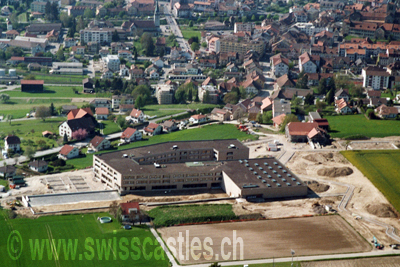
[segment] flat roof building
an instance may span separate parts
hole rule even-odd
[[[161,190],[213,189],[222,188],[229,196],[251,198],[272,198],[302,196],[307,195],[307,186],[280,162],[274,158],[254,159],[248,159],[250,149],[237,140],[213,140],[209,141],[194,141],[170,142],[102,154],[94,155],[93,162],[95,178],[106,184],[109,188],[118,190],[122,195],[131,193],[146,192]]]

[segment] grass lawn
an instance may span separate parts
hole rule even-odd
[[[331,129],[330,134],[332,137],[336,137],[341,138],[357,134],[364,135],[368,137],[377,137],[396,136],[400,134],[400,122],[395,120],[367,120],[364,115],[361,114],[357,115],[349,115],[327,116],[323,117],[328,119],[329,124]]]
[[[118,147],[118,150],[126,149],[148,145],[156,144],[169,141],[177,141],[200,140],[227,139],[232,139],[245,140],[247,139],[256,140],[259,136],[249,135],[243,132],[238,131],[235,125],[227,124],[222,125],[214,124],[212,125],[208,125],[201,128],[197,128],[188,130],[178,131],[172,133],[159,135],[144,140],[131,143],[130,144]],[[93,165],[93,154],[86,154],[86,156],[81,158],[77,158],[68,160],[68,164],[72,164],[74,167],[74,169],[82,169]],[[107,151],[102,151],[99,153],[104,153]],[[116,150],[111,150],[108,152],[115,151]]]
[[[162,249],[146,226],[137,226],[130,230],[123,230],[118,222],[114,221],[107,224],[101,224],[96,218],[110,215],[106,213],[99,213],[53,216],[45,216],[34,219],[23,218],[9,219],[5,211],[0,209],[0,242],[2,266],[75,266],[112,266],[125,267],[132,266],[165,267],[169,266],[168,260]],[[15,242],[15,249],[21,248],[20,256],[17,261],[10,258],[7,248],[7,240],[12,230],[18,231],[21,243]]]
[[[106,135],[113,133],[120,132],[121,130],[117,124],[112,121],[108,120],[104,120],[101,122],[103,125],[103,134]]]
[[[198,37],[198,38],[200,42],[201,37],[201,33],[200,31],[188,30],[183,30],[181,31],[184,39],[187,40],[193,37]]]
[[[0,185],[1,185],[5,187],[5,191],[8,191],[9,188],[8,181],[3,179],[0,179]],[[1,160],[0,162],[1,164]]]
[[[379,151],[373,150],[375,151],[342,151],[341,153],[355,166],[374,184],[374,186],[380,190],[397,211],[400,211],[400,201],[399,197],[400,193],[400,151],[396,150]]]
[[[189,109],[207,108],[211,108],[216,107],[219,105],[210,104],[195,103],[191,104],[182,104],[160,105],[147,105],[143,108],[143,112],[147,115],[152,116],[156,115],[160,117],[171,115],[182,112]]]
[[[13,133],[21,138],[21,146],[23,150],[27,145],[24,141],[28,140],[32,140],[36,144],[37,141],[42,140],[46,142],[46,144],[52,147],[52,145],[57,146],[57,144],[55,140],[42,137],[42,132],[46,130],[50,131],[54,133],[58,133],[58,126],[60,122],[64,121],[66,120],[63,118],[55,119],[47,119],[46,121],[38,120],[11,121],[11,125],[7,122],[0,122],[0,132],[6,134]]]
[[[76,88],[79,92],[83,88],[76,86],[44,86],[44,92],[42,93],[34,93],[22,92],[18,89],[12,91],[8,91],[6,92],[10,97],[12,102],[12,97],[29,97],[34,98],[47,97],[52,98],[56,97],[71,98],[91,98],[100,97],[100,94],[85,94],[81,93],[75,94],[72,89],[72,88]],[[101,97],[111,97],[111,93],[107,94],[101,94]]]
[[[27,13],[20,13],[22,14],[18,15],[18,19],[20,23],[26,23],[27,21]]]
[[[54,84],[82,84],[82,80],[88,76],[84,75],[56,75],[39,73],[31,72],[31,74],[35,75],[35,79],[38,80],[44,80],[45,84],[47,83]]]
[[[191,223],[211,221],[222,221],[226,220],[237,219],[237,217],[232,209],[232,205],[228,204],[205,204],[203,205],[194,205],[172,206],[163,206],[152,209],[148,213],[150,217],[154,218],[153,222],[157,227],[168,226],[186,223]]]
[[[72,99],[53,99],[45,98],[41,99],[37,98],[24,99],[12,98],[7,104],[0,105],[0,114],[5,115],[12,114],[14,119],[21,118],[25,117],[27,113],[29,113],[35,107],[42,105],[46,106],[50,106],[50,103],[53,103],[56,108],[63,105],[70,104]],[[0,130],[1,132],[1,127]]]

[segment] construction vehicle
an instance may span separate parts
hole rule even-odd
[[[375,248],[379,249],[383,249],[383,245],[379,243],[378,242],[375,236],[373,237],[373,241]]]
[[[245,132],[249,131],[248,130],[247,126],[245,125],[238,125],[237,127],[240,131]]]

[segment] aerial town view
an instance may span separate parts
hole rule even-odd
[[[20,0],[0,0],[0,266],[11,267],[125,267],[221,267],[400,267],[400,0]]]

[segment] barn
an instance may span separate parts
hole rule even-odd
[[[28,92],[37,93],[41,93],[43,92],[44,80],[21,80],[21,92]]]

